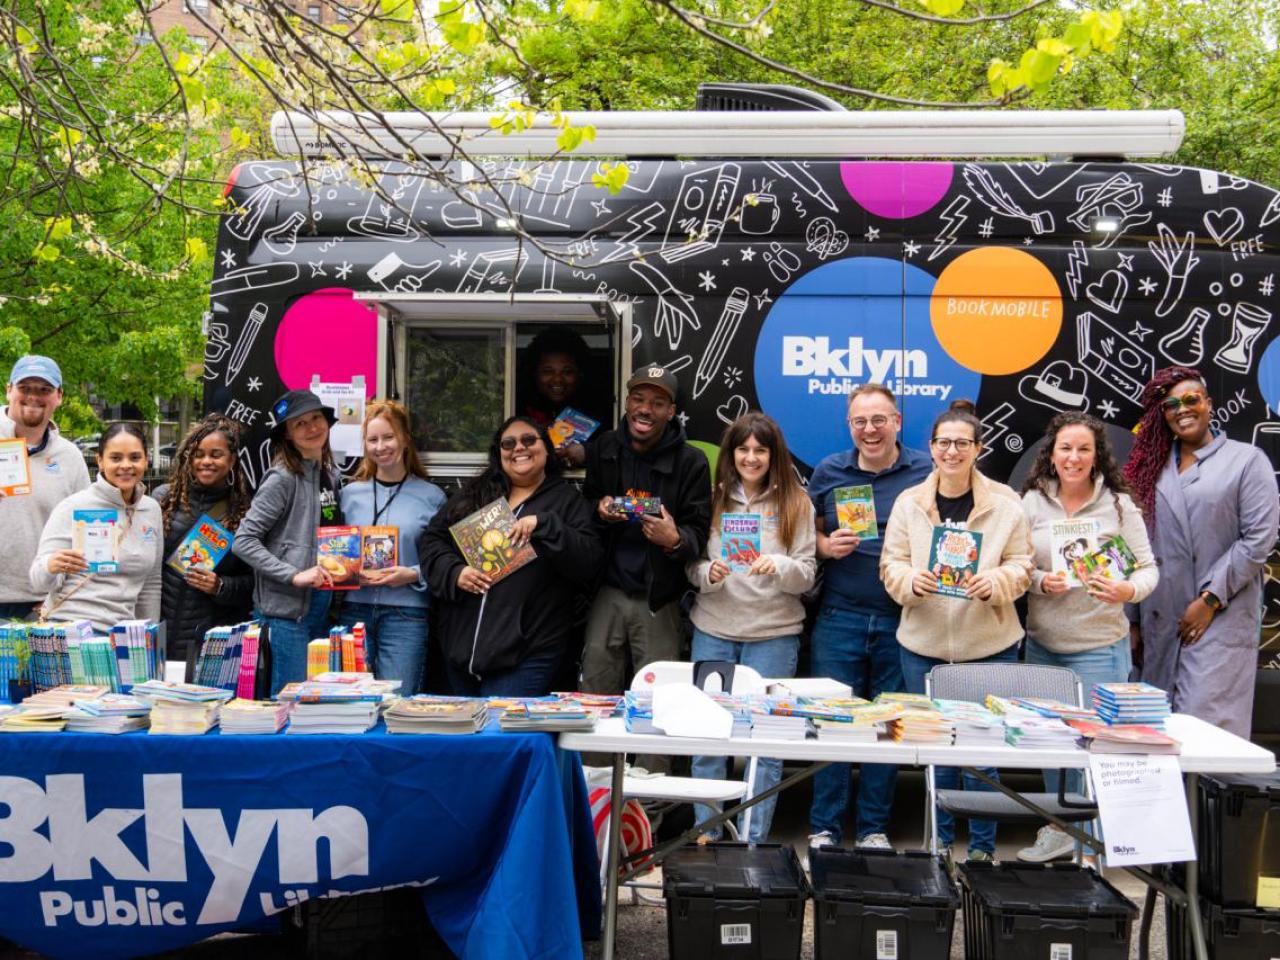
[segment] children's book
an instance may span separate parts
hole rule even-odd
[[[469,565],[487,575],[494,582],[512,573],[536,558],[536,553],[529,543],[517,548],[510,543],[510,535],[517,519],[506,500],[500,498],[476,511],[450,527],[451,535]]]
[[[966,588],[978,569],[982,533],[945,526],[936,526],[933,531],[928,568],[937,578],[939,595],[967,599]]]
[[[398,526],[366,526],[361,528],[361,546],[362,568],[367,571],[388,569],[398,564]]]
[[[27,448],[25,439],[19,438],[0,439],[0,494],[7,497],[27,495],[31,493],[31,484]]]
[[[583,443],[601,426],[598,421],[571,407],[565,407],[548,429],[549,436],[556,449],[572,443]]]
[[[1118,535],[1105,540],[1096,550],[1084,556],[1085,575],[1098,574],[1114,580],[1123,580],[1128,578],[1137,567],[1137,559],[1123,538]]]
[[[660,517],[662,508],[660,498],[628,494],[613,498],[610,508],[611,512],[623,514],[633,520],[638,520],[646,515]]]
[[[329,526],[317,528],[317,563],[331,578],[330,584],[320,589],[351,590],[359,589],[359,574],[361,567],[361,539],[360,528],[355,526]]]
[[[861,539],[878,539],[878,529],[872,485],[860,485],[838,488],[833,491],[837,523],[839,529],[850,529]]]
[[[82,553],[91,573],[116,573],[119,569],[117,530],[119,525],[119,511],[115,509],[82,509],[73,511],[72,548]]]
[[[1065,573],[1067,583],[1071,588],[1083,586],[1082,577],[1088,574],[1084,561],[1088,554],[1097,549],[1101,523],[1096,519],[1064,519],[1050,522],[1052,572]]]
[[[749,571],[751,566],[760,555],[762,547],[762,516],[756,513],[722,513],[720,523],[721,555],[733,573],[744,573]]]
[[[207,514],[202,514],[167,560],[167,565],[185,575],[190,568],[198,567],[212,571],[229,552],[234,538],[233,534]]]

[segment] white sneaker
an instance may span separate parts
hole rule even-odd
[[[1018,850],[1017,857],[1019,861],[1040,863],[1069,858],[1074,854],[1075,841],[1063,831],[1052,825],[1047,825],[1039,829],[1034,846]]]
[[[835,841],[832,835],[829,831],[823,831],[816,834],[809,835],[808,844],[810,850],[828,847],[835,846]]]
[[[885,833],[871,833],[857,841],[856,847],[867,849],[880,849],[891,850],[893,848]]]

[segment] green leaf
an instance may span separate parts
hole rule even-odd
[[[209,254],[207,244],[202,238],[196,237],[188,237],[185,243],[185,255],[187,260],[193,263],[201,263],[209,260]]]
[[[590,22],[598,20],[600,16],[600,3],[596,0],[564,0],[563,12],[572,19],[584,22]]]
[[[599,167],[599,172],[592,175],[592,183],[595,187],[608,189],[611,194],[617,194],[629,180],[630,168],[624,163],[611,164],[603,163]]]
[[[922,0],[927,10],[936,16],[947,17],[954,16],[963,9],[965,0]]]
[[[73,221],[71,217],[45,218],[45,226],[49,240],[54,241],[63,240],[70,236],[73,228]]]
[[[46,243],[38,243],[32,252],[37,259],[47,262],[52,262],[56,260],[60,257],[61,253],[60,249],[52,244]]]

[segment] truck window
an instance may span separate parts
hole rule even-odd
[[[613,372],[615,365],[612,331],[598,323],[593,325],[561,323],[552,325],[522,323],[516,326],[516,370],[515,413],[527,415],[548,426],[565,407],[572,407],[607,426],[612,419],[614,396]]]
[[[406,384],[405,396],[412,418],[414,437],[419,450],[431,453],[469,453],[486,451],[493,432],[505,417],[506,373],[506,331],[501,327],[460,328],[431,326],[407,329]]]

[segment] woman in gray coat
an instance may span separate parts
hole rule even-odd
[[[1160,575],[1157,587],[1140,605],[1141,679],[1169,691],[1175,711],[1194,715],[1246,739],[1250,733],[1262,600],[1264,564],[1276,540],[1280,503],[1274,468],[1259,449],[1211,430],[1212,402],[1201,374],[1191,367],[1170,367],[1157,372],[1141,394],[1145,413],[1124,473],[1146,518]]]

